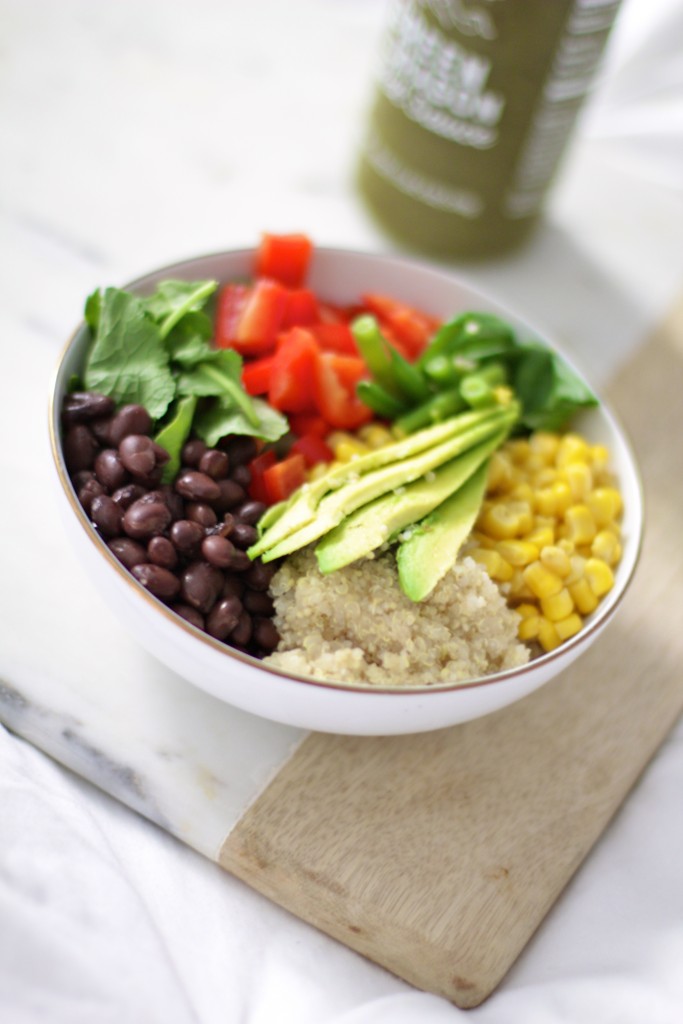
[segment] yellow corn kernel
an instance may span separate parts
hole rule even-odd
[[[562,620],[554,622],[556,632],[561,642],[563,642],[580,631],[583,625],[583,621],[578,613],[574,612]]]
[[[533,523],[533,516],[528,502],[520,501],[502,501],[493,504],[483,510],[479,518],[478,525],[482,531],[499,540],[521,536],[530,531]]]
[[[539,489],[535,495],[535,511],[540,515],[544,516],[561,517],[572,502],[571,489],[566,481],[558,479],[549,487]]]
[[[522,603],[516,606],[515,610],[522,618],[526,618],[538,615],[538,609],[536,605],[528,602],[526,603]]]
[[[536,517],[531,532],[525,536],[525,540],[536,545],[540,549],[546,546],[554,544],[555,538],[555,528],[553,520],[548,520],[544,517]]]
[[[598,599],[592,590],[586,578],[583,577],[568,585],[568,589],[571,595],[577,610],[583,615],[587,615],[594,611],[598,604]]]
[[[568,464],[564,469],[564,475],[569,485],[572,496],[573,502],[583,502],[591,491],[593,487],[593,473],[588,463],[576,461]]]
[[[538,641],[546,652],[558,647],[561,641],[554,624],[544,617],[540,616],[538,632]]]
[[[531,449],[529,441],[523,438],[518,438],[508,443],[507,448],[511,458],[517,465],[526,463]]]
[[[598,531],[591,545],[591,555],[602,560],[610,566],[614,566],[619,562],[622,552],[621,542],[612,529],[606,529]]]
[[[557,547],[571,557],[575,552],[575,546],[573,541],[566,537],[565,537],[558,540]]]
[[[567,588],[563,587],[558,593],[541,599],[540,604],[541,610],[545,617],[551,621],[556,622],[569,616],[574,610],[574,602]]]
[[[496,547],[503,558],[513,566],[524,566],[539,558],[539,550],[536,545],[525,540],[514,539],[498,541]]]
[[[538,637],[541,620],[541,617],[536,610],[534,614],[523,618],[519,622],[517,635],[519,640],[524,641],[534,640]]]
[[[336,457],[342,462],[348,462],[357,457],[365,454],[370,450],[363,443],[355,439],[340,441],[333,449]]]
[[[594,473],[598,474],[606,472],[610,457],[608,449],[604,445],[596,444],[589,447],[589,457]]]
[[[534,475],[533,484],[535,489],[549,488],[558,478],[558,471],[551,466],[545,466]]]
[[[523,571],[523,577],[530,590],[540,599],[551,596],[560,592],[563,587],[563,581],[558,575],[547,568],[540,561],[536,561],[527,566]]]
[[[486,534],[476,530],[474,530],[470,535],[471,540],[480,547],[487,548],[496,548],[499,542],[492,538]]]
[[[306,474],[308,480],[313,481],[319,479],[325,475],[335,464],[331,463],[320,462],[311,467]]]
[[[389,429],[381,424],[371,423],[360,428],[358,432],[358,437],[367,445],[373,449],[379,448],[391,443],[394,439]]]
[[[513,576],[509,583],[509,591],[508,596],[511,602],[518,601],[537,601],[536,597],[527,584],[523,575],[523,569],[519,567],[513,567]]]
[[[564,579],[564,585],[567,586],[576,582],[584,577],[585,565],[586,558],[581,554],[576,551],[569,555],[571,569],[569,573]]]
[[[534,497],[534,490],[530,483],[524,481],[515,483],[509,490],[508,495],[511,500],[526,502],[531,507]]]
[[[490,492],[507,492],[513,484],[514,480],[514,471],[512,463],[507,453],[500,451],[495,451],[491,457],[489,465],[487,487]]]
[[[540,560],[544,566],[563,578],[568,576],[571,571],[571,564],[569,556],[565,550],[559,545],[548,545],[540,550]]]
[[[593,593],[599,598],[603,596],[611,589],[614,584],[614,575],[609,565],[605,562],[598,558],[590,558],[586,560],[585,571],[585,576]]]
[[[563,467],[573,462],[587,462],[589,458],[589,446],[585,439],[578,434],[568,433],[561,438],[555,460],[558,467]]]
[[[541,456],[546,464],[550,465],[556,458],[560,442],[560,436],[546,431],[537,431],[531,435],[529,441],[531,449],[537,454]]]
[[[569,539],[577,546],[584,544],[591,544],[597,532],[596,523],[587,505],[577,503],[566,510],[565,519]]]
[[[472,558],[484,567],[491,579],[501,582],[508,582],[512,580],[513,574],[513,567],[503,559],[501,555],[493,549],[487,548],[474,548],[469,553]]]
[[[586,503],[591,512],[598,527],[605,527],[618,518],[622,510],[622,500],[619,491],[613,487],[598,487],[586,498]]]

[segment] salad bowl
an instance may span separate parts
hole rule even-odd
[[[82,372],[90,339],[88,327],[82,322],[67,343],[55,370],[49,401],[49,428],[56,490],[66,532],[91,581],[140,644],[189,683],[223,701],[258,716],[305,729],[355,735],[390,735],[434,730],[486,715],[514,702],[549,682],[589,649],[612,620],[630,584],[638,562],[643,532],[643,498],[638,469],[626,434],[605,402],[579,413],[571,426],[592,442],[606,446],[623,500],[623,553],[615,572],[615,584],[577,634],[522,666],[465,682],[418,685],[373,686],[291,675],[227,646],[180,618],[128,573],[98,534],[80,504],[64,459],[61,407],[73,378]],[[537,339],[556,352],[560,348],[515,314],[444,270],[410,259],[319,247],[313,253],[308,279],[310,288],[331,303],[350,304],[368,290],[395,296],[443,320],[467,309],[498,314],[525,338]],[[220,284],[250,277],[256,250],[247,249],[202,256],[161,268],[125,286],[137,295],[150,295],[159,282],[171,278],[189,281],[216,279]]]

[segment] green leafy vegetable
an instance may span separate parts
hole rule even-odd
[[[209,406],[203,408],[195,415],[194,428],[199,437],[210,447],[214,447],[221,438],[229,434],[240,434],[256,436],[268,441],[277,441],[288,429],[287,420],[278,412],[261,399],[255,398],[251,400],[257,418],[255,423],[248,419],[240,409],[222,399],[217,399]]]
[[[180,399],[175,403],[173,416],[158,432],[155,437],[155,441],[169,453],[170,459],[164,466],[162,481],[166,483],[170,482],[180,469],[182,448],[190,434],[197,403],[197,398],[191,395]]]
[[[97,323],[93,346],[88,355],[84,375],[85,388],[109,395],[119,403],[138,403],[144,405],[154,420],[164,415],[175,395],[176,387],[169,363],[168,353],[155,324],[147,315],[142,300],[128,292],[113,288],[107,288],[98,303],[91,296],[90,315]]]

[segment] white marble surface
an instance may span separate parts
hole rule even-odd
[[[1,0],[0,118],[4,146],[0,175],[0,353],[1,476],[0,719],[12,732],[0,731],[0,1018],[10,1021],[300,1021],[446,1021],[461,1012],[407,986],[267,903],[187,848],[43,757],[42,750],[210,858],[244,806],[301,737],[298,731],[252,719],[187,686],[143,653],[110,616],[71,557],[49,498],[45,406],[51,368],[92,287],[124,281],[185,256],[253,243],[261,230],[306,230],[318,243],[389,249],[353,195],[351,177],[386,0],[297,0],[293,3],[198,0],[190,9],[177,1]],[[627,0],[599,91],[588,110],[551,202],[547,221],[527,249],[503,261],[454,268],[557,336],[595,380],[604,381],[683,290],[683,77],[679,62],[683,33],[680,5],[662,0]],[[683,733],[680,726],[501,989],[477,1014],[484,1021],[679,1021],[682,1005],[683,904],[678,868],[683,850],[679,796],[683,782]]]

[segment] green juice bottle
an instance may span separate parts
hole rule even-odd
[[[380,224],[403,245],[437,257],[481,258],[502,254],[523,242],[539,218],[545,196],[567,144],[579,110],[592,81],[619,6],[619,0],[398,0],[392,8],[383,45],[377,87],[358,170],[358,189]]]

